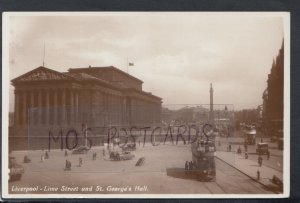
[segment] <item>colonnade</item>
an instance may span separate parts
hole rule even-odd
[[[79,112],[79,90],[75,89],[69,89],[65,88],[53,89],[23,89],[15,90],[15,108],[14,121],[16,125],[50,125],[62,125],[67,124],[74,123],[78,122]]]

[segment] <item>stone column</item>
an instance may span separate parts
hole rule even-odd
[[[43,111],[42,106],[42,90],[39,90],[38,93],[38,106],[37,104],[38,108],[38,116],[37,121],[38,119],[38,124],[40,124],[41,126],[42,122]]]
[[[61,117],[62,115],[61,120],[62,124],[65,125],[66,119],[66,90],[64,89],[62,89],[62,102],[61,107],[62,105],[61,110],[61,115],[62,113]]]
[[[56,125],[57,125],[57,116],[59,108],[58,107],[58,98],[57,91],[55,88],[54,93],[54,98],[53,113],[54,113],[53,116],[53,124]]]
[[[14,113],[14,126],[18,126],[19,124],[19,110],[20,100],[19,102],[20,98],[20,94],[19,91],[16,90],[14,91],[15,95],[15,102],[14,106],[15,104]]]
[[[108,124],[111,125],[111,106],[110,93],[107,93],[107,105],[108,119]]]
[[[23,113],[22,118],[22,123],[25,127],[27,119],[27,92],[25,91],[23,91],[23,97],[22,101],[23,99],[22,103],[23,101],[23,106],[22,111],[23,109],[22,115]]]
[[[46,105],[45,114],[45,118],[46,116],[45,120],[45,124],[49,124],[50,122],[50,94],[49,90],[46,90],[46,103],[45,107]]]
[[[34,109],[34,91],[31,91],[30,94],[30,108],[28,109],[31,109],[27,112],[29,112],[29,120],[31,125],[34,125],[35,118]]]
[[[74,120],[74,109],[75,111],[74,104],[74,96],[72,88],[70,91],[70,109],[69,107],[70,114],[69,123],[72,124]]]
[[[74,119],[75,117],[74,121],[75,119],[75,123],[79,123],[78,122],[79,118],[78,120],[79,115],[78,112],[79,106],[78,102],[79,104],[78,97],[78,92],[76,89],[75,94],[75,114]]]

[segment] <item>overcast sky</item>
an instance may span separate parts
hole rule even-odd
[[[230,13],[200,13],[124,13],[114,14],[108,13],[95,16],[58,16],[10,16],[9,21],[9,60],[10,80],[42,65],[44,40],[46,44],[45,67],[59,71],[67,71],[69,67],[108,66],[112,65],[126,72],[126,61],[134,62],[134,66],[129,68],[129,73],[144,81],[143,89],[163,98],[163,104],[209,104],[209,84],[213,82],[214,92],[214,102],[220,104],[234,104],[234,109],[255,108],[262,103],[262,94],[266,86],[267,76],[270,71],[273,59],[277,55],[283,41],[283,22],[281,17],[254,14]],[[10,101],[13,101],[13,87],[10,85]],[[13,102],[10,102],[10,110],[13,111]]]

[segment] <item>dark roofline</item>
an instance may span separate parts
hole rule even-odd
[[[127,88],[123,89],[126,91],[130,91],[139,93],[144,95],[147,96],[157,99],[162,100],[162,98],[152,94],[152,93],[147,92],[139,90],[132,88]]]
[[[95,70],[99,69],[106,70],[114,70],[124,75],[128,76],[133,79],[141,83],[143,83],[143,81],[123,71],[113,66],[106,66],[102,67],[95,67],[79,68],[69,68],[68,70],[69,72],[74,71],[89,70]]]
[[[52,69],[47,68],[43,66],[40,66],[36,68],[17,77],[11,80],[12,83],[16,82],[19,79],[25,76],[29,75],[33,72],[40,69],[44,69],[48,71],[53,72],[57,74],[59,74],[71,79],[78,81],[79,81],[79,80],[75,78],[61,72],[56,71]]]

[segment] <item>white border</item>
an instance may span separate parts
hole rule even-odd
[[[2,27],[3,33],[2,44],[3,42],[2,51],[3,55],[2,66],[2,192],[3,198],[86,198],[278,198],[289,197],[290,193],[290,13],[288,12],[166,12],[167,15],[185,14],[188,15],[197,15],[201,14],[214,16],[219,15],[247,15],[273,17],[282,17],[284,26],[284,158],[284,175],[284,189],[283,194],[149,194],[77,194],[8,194],[8,129],[9,97],[9,55],[9,17],[12,16],[88,16],[116,16],[150,14],[159,14],[164,12],[4,12],[2,15]]]

